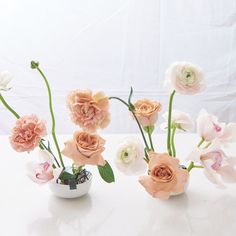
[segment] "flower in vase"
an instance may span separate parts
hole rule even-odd
[[[5,71],[1,72],[0,73],[0,91],[6,91],[10,89],[12,88],[10,86],[9,88],[9,83],[11,80],[11,74],[10,76],[9,72]]]
[[[221,123],[219,122],[217,117],[213,115],[208,113],[204,110],[201,110],[199,114],[197,120],[197,131],[200,136],[206,141],[211,141],[223,135],[225,127],[225,123]],[[225,139],[228,135],[229,134],[225,134]]]
[[[107,127],[110,121],[109,105],[109,101],[107,96],[103,92],[99,92],[93,95],[91,91],[84,91],[76,90],[71,92],[70,92],[67,98],[67,104],[70,111],[72,120],[75,124],[80,126],[84,131],[91,132],[95,132],[99,128],[103,129]]]
[[[172,127],[176,127],[178,130],[187,131],[191,130],[193,127],[193,122],[189,114],[186,113],[181,111],[176,110],[172,110],[172,114],[171,119],[172,119],[171,121]],[[165,122],[161,124],[161,128],[164,130],[167,130],[168,126],[168,112],[165,112],[163,115],[164,120],[165,118]]]
[[[158,113],[159,113],[161,109],[161,105],[159,102],[153,101],[146,99],[142,99],[144,100],[139,100],[135,102],[134,107],[134,112],[139,122],[143,127],[152,126],[155,124],[158,118]]]
[[[234,167],[235,167],[236,163],[236,158],[227,156],[224,151],[220,148],[220,142],[216,141],[215,141],[207,148],[206,149],[196,148],[190,153],[187,159],[192,161],[197,162],[202,164],[204,168],[204,173],[208,180],[220,187],[225,187],[224,183],[235,183],[236,181],[236,171]]]
[[[122,172],[127,175],[133,175],[143,173],[146,169],[146,164],[144,160],[145,153],[144,152],[144,147],[142,143],[139,139],[133,137],[131,138],[132,137],[125,139],[119,146],[117,152],[115,163],[118,169]]]
[[[205,87],[205,83],[202,70],[198,67],[188,62],[177,62],[170,65],[166,72],[166,81],[169,86],[174,90],[181,94],[190,95],[198,93],[202,91]]]
[[[18,152],[22,152],[26,151],[29,152],[35,149],[39,144],[42,137],[46,136],[47,133],[46,130],[45,122],[39,119],[36,115],[32,114],[32,115],[23,116],[17,120],[15,126],[12,130],[12,133],[10,137],[10,143],[13,149],[17,151]]]
[[[51,154],[46,151],[39,150],[40,159],[42,159],[42,161],[41,163],[37,163],[33,162],[28,163],[27,167],[28,171],[28,175],[31,180],[39,184],[43,184],[48,182],[51,181],[56,181],[59,177],[61,173],[62,169],[63,168],[53,168],[53,162],[54,160]]]
[[[164,199],[168,199],[171,193],[180,193],[184,191],[189,177],[189,174],[187,170],[181,168],[179,164],[179,160],[170,156],[166,153],[158,154],[150,151],[149,156],[150,160],[148,165],[149,169],[149,176],[141,176],[138,181],[141,183],[148,193],[154,197]]]
[[[62,150],[62,154],[72,159],[77,166],[80,166],[88,164],[93,165],[100,165],[102,166],[106,164],[106,163],[102,156],[102,153],[105,149],[104,144],[105,146],[105,140],[96,134],[91,134],[86,132],[80,131],[74,133],[73,139],[66,142],[65,143],[65,147],[63,151]]]

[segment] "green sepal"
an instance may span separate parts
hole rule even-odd
[[[115,182],[115,179],[113,171],[111,167],[107,161],[106,160],[106,164],[103,166],[99,165],[97,166],[98,168],[99,173],[101,177],[105,182],[110,183]]]
[[[146,126],[144,127],[143,128],[146,133],[152,134],[155,128],[155,126]]]
[[[134,111],[135,109],[135,108],[131,101],[133,93],[133,88],[131,87],[129,96],[128,101],[129,109],[130,111]]]
[[[39,64],[39,62],[31,61],[31,68],[34,69],[38,68]]]

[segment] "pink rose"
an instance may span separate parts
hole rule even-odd
[[[34,148],[38,146],[42,137],[46,136],[46,128],[45,124],[42,120],[38,119],[36,115],[27,115],[29,116],[24,116],[20,118],[16,121],[15,127],[12,130],[12,134],[10,137],[10,143],[14,150],[20,152],[29,151],[27,152],[34,150]]]
[[[135,110],[134,108],[134,112],[140,124],[144,127],[149,126],[153,126],[156,122],[158,118],[158,112],[160,112],[161,108],[161,104],[158,102],[153,101],[146,99],[142,99],[144,100],[139,100],[134,104]]]
[[[99,128],[103,129],[103,128],[107,127],[110,121],[109,105],[109,101],[107,96],[103,95],[105,94],[101,92],[94,94],[93,96],[91,91],[83,91],[75,90],[77,91],[72,91],[68,96],[67,100],[67,104],[70,111],[72,120],[75,124],[80,126],[83,130],[90,132],[94,132]]]
[[[77,166],[80,166],[88,164],[93,165],[105,165],[106,163],[102,156],[102,152],[105,150],[104,146],[106,141],[99,136],[95,134],[91,134],[86,132],[75,132],[73,139],[66,142],[64,150],[63,149],[62,154],[72,159]]]
[[[173,89],[182,94],[186,94],[188,95],[195,94],[200,92],[206,87],[205,84],[202,70],[198,67],[188,62],[177,62],[175,63],[174,63],[167,69],[166,74],[166,81],[170,86],[172,90],[174,90]]]
[[[187,183],[189,176],[188,171],[183,169],[179,166],[179,160],[175,158],[171,157],[167,153],[159,154],[152,152],[149,153],[150,160],[148,165],[150,174],[147,176],[141,176],[139,181],[144,187],[148,193],[154,197],[164,199],[168,199],[171,193],[179,193],[183,192]]]

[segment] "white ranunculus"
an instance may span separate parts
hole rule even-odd
[[[179,130],[186,131],[190,131],[193,127],[193,122],[189,114],[186,113],[178,110],[172,110],[172,117],[171,121],[172,125],[176,125],[174,126]],[[164,130],[167,130],[168,126],[168,112],[165,112],[163,115],[164,120],[165,118],[165,122],[161,124],[161,128]]]
[[[4,72],[0,72],[0,91],[6,91],[10,89],[12,88],[10,86],[9,88],[9,83],[11,80],[11,75],[6,71],[2,71]]]
[[[145,157],[144,148],[142,142],[138,139],[134,137],[131,137],[127,138],[119,145],[115,161],[116,167],[122,172],[127,175],[134,175],[142,173],[144,173],[147,167],[147,166],[143,158]]]
[[[195,94],[200,92],[206,87],[202,70],[198,67],[188,62],[177,62],[170,65],[166,72],[166,83],[170,86],[172,90],[176,90],[176,92],[187,95]]]

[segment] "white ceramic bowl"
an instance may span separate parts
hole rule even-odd
[[[86,182],[79,184],[76,185],[77,188],[71,190],[69,186],[70,185],[66,185],[58,183],[49,183],[49,185],[50,189],[55,196],[62,198],[77,198],[82,196],[88,193],[91,186],[92,179],[92,175],[90,173],[89,178]]]

